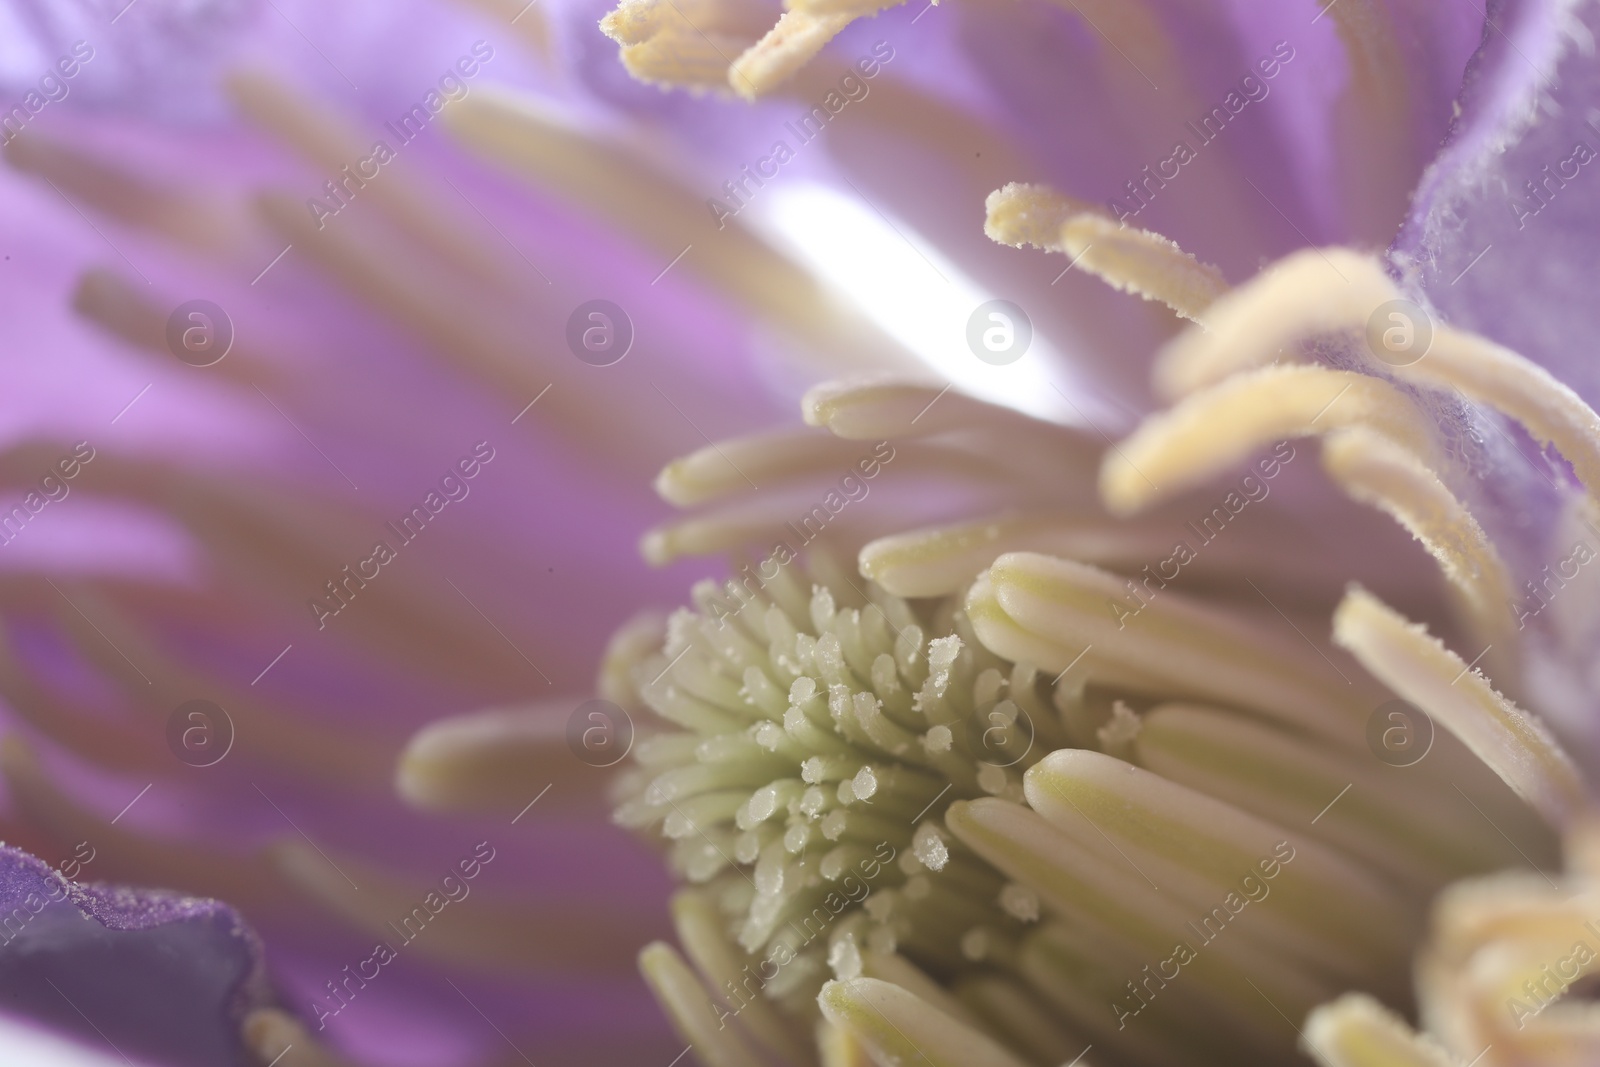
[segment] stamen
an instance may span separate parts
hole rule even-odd
[[[990,1038],[894,984],[871,978],[859,978],[846,981],[833,981],[824,985],[818,1001],[825,1018],[853,1035],[869,1049],[876,1061],[892,1063],[926,1063],[931,1067],[1029,1067]]]
[[[1069,196],[1044,185],[1013,182],[991,193],[986,200],[985,234],[995,242],[1019,248],[1028,245],[1052,252],[1066,252],[1062,230],[1069,220],[1086,215],[1104,215],[1103,209],[1092,203]]]
[[[791,77],[856,18],[855,14],[817,14],[805,9],[791,9],[782,15],[772,29],[738,58],[728,71],[727,82],[737,93],[750,100],[766,94]]]
[[[1415,184],[1417,139],[1412,133],[1410,88],[1390,9],[1378,0],[1360,0],[1352,5],[1336,0],[1320,5],[1337,29],[1351,69],[1346,98],[1341,102],[1339,131],[1344,150],[1338,151],[1349,229],[1377,245],[1389,240],[1405,214],[1406,198]]]
[[[1317,1007],[1306,1020],[1300,1049],[1323,1067],[1453,1067],[1454,1062],[1444,1050],[1418,1035],[1398,1016],[1366,994],[1349,993],[1331,1003]]]
[[[814,15],[840,15],[847,14],[856,19],[873,16],[905,2],[905,0],[791,0],[785,5],[791,9],[804,11]]]
[[[695,973],[672,946],[662,942],[653,942],[641,952],[638,960],[640,972],[683,1040],[690,1042],[706,1067],[763,1067],[762,1058],[750,1047],[736,1016],[732,1026],[721,1026],[715,1000],[708,992]]]
[[[1171,342],[1159,356],[1153,375],[1158,393],[1174,400],[1237,374],[1282,360],[1298,360],[1301,356],[1290,348],[1295,342],[1320,334],[1363,328],[1373,309],[1398,293],[1373,257],[1342,248],[1301,250],[1282,259],[1256,277],[1223,296],[1205,311],[1205,330],[1189,329]]]
[[[1165,703],[1143,716],[1130,761],[1170,780],[1282,824],[1312,826],[1317,836],[1427,893],[1451,878],[1520,863],[1519,855],[1453,794],[1441,797],[1433,780],[1398,785],[1394,775],[1379,773],[1368,760],[1339,753],[1220,709]]]
[[[619,53],[624,69],[638,81],[664,87],[682,87],[694,90],[727,90],[731,71],[729,57],[743,53],[751,46],[753,38],[703,30],[685,24],[665,27],[639,43],[624,44]]]
[[[523,289],[507,281],[516,275],[498,248],[467,236],[478,231],[462,213],[467,210],[450,186],[430,180],[423,171],[388,168],[380,180],[359,185],[361,203],[375,205],[387,222],[428,250],[509,299],[526,298]],[[301,97],[277,79],[263,73],[239,72],[228,78],[227,87],[231,99],[252,122],[283,141],[311,165],[337,177],[342,170],[348,175],[351,164],[368,153],[368,144],[356,130],[329,111]]]
[[[1334,640],[1352,653],[1373,676],[1446,727],[1553,826],[1563,827],[1586,806],[1587,792],[1574,765],[1541,721],[1499,695],[1486,679],[1418,625],[1410,623],[1364,590],[1355,589],[1345,597],[1334,618]]]
[[[136,286],[110,270],[93,267],[82,274],[72,297],[72,310],[128,343],[138,352],[158,357],[164,366],[170,366],[172,355],[167,345],[165,326],[170,310],[152,301],[144,287]],[[296,388],[281,359],[265,357],[242,340],[236,340],[223,361],[206,368],[208,376],[221,378],[243,387],[254,385],[277,398]]]
[[[1087,669],[1091,677],[1124,684],[1132,691],[1188,695],[1250,710],[1354,751],[1363,751],[1365,723],[1371,704],[1324,660],[1294,639],[1167,590],[1154,599],[1139,601],[1127,580],[1077,562],[1024,553],[1002,555],[967,595],[966,609],[978,638],[1001,655],[1027,660],[1046,672]]]
[[[1052,464],[1091,464],[1104,445],[1090,433],[1021,415],[1014,409],[989,403],[950,388],[899,379],[880,379],[826,382],[811,389],[802,399],[802,413],[807,424],[824,428],[839,437],[856,440],[918,438],[954,431],[982,431],[993,435],[997,445],[1009,447],[1052,447]]]
[[[1600,970],[1600,956],[1592,949],[1594,918],[1600,899],[1580,866],[1559,882],[1548,875],[1510,872],[1452,886],[1439,897],[1434,908],[1433,935],[1418,960],[1417,975],[1421,1014],[1431,1034],[1453,1049],[1490,1049],[1489,1061],[1497,1067],[1530,1063],[1590,1063],[1600,1042],[1600,1026],[1590,1001],[1576,987],[1589,984]],[[1577,840],[1570,841],[1577,851],[1585,847]]]
[[[948,507],[908,493],[894,496],[894,503],[846,511],[828,519],[828,501],[844,499],[839,480],[864,462],[876,464],[873,446],[852,445],[848,461],[829,468],[818,464],[811,484],[759,481],[759,494],[730,467],[724,484],[739,497],[682,518],[672,519],[648,531],[640,541],[643,557],[657,567],[683,556],[758,550],[763,560],[775,557],[781,562],[793,549],[773,550],[775,538],[790,546],[819,536],[836,551],[846,553],[888,532],[937,516]],[[1079,457],[1080,474],[1071,476],[1072,456],[1057,464],[1054,456],[1041,453],[1037,462],[1014,457],[1010,444],[990,452],[953,443],[913,443],[892,445],[880,441],[876,455],[892,455],[894,477],[887,487],[870,491],[897,495],[900,487],[926,479],[936,479],[949,497],[964,492],[981,500],[1006,490],[1021,500],[1038,495],[1042,480],[1065,476],[1069,479],[1050,495],[1053,503],[1078,501],[1085,510],[1098,507],[1093,488],[1094,457]],[[760,477],[740,463],[740,468],[755,482]]]
[[[850,981],[860,976],[875,979],[898,986],[940,1011],[959,1021],[975,1027],[982,1025],[972,1009],[926,972],[916,966],[897,953],[868,951],[862,955],[862,966],[859,974],[840,973],[841,980]]]
[[[809,475],[824,475],[836,478],[840,469],[847,470],[863,455],[860,443],[806,430],[786,430],[724,440],[672,461],[656,476],[655,489],[663,499],[679,507],[690,507],[749,489],[750,482],[764,486]]]
[[[1046,820],[1106,863],[1131,864],[1168,894],[1203,909],[1237,888],[1240,879],[1265,858],[1277,857],[1271,892],[1249,906],[1256,912],[1248,928],[1285,953],[1301,955],[1334,973],[1381,988],[1404,987],[1402,972],[1414,922],[1386,885],[1339,852],[1217,800],[1100,753],[1066,749],[1049,755],[1024,776],[1028,802]]]
[[[1127,227],[1099,214],[1075,215],[1063,224],[1060,238],[1063,250],[1078,265],[1096,274],[1114,288],[1165,304],[1180,316],[1198,322],[1205,321],[1204,312],[1230,289],[1219,269],[1184,252],[1174,241],[1152,231]]]
[[[946,818],[952,830],[985,858],[1038,892],[1056,917],[1023,937],[1018,965],[1035,989],[1090,1039],[1161,1062],[1193,1063],[1197,1044],[1214,1053],[1249,1047],[1265,1055],[1282,1054],[1287,1043],[1268,1023],[1274,1016],[1250,987],[1251,981],[1269,985],[1286,1010],[1299,1014],[1334,994],[1339,984],[1312,975],[1304,965],[1243,921],[1216,937],[1217,920],[1207,909],[1218,906],[1225,892],[1196,906],[1188,902],[1208,891],[1200,885],[1187,897],[1174,894],[1174,881],[1164,880],[1158,891],[1122,856],[1108,861],[1022,805],[986,800],[955,804]],[[1147,1016],[1133,988],[1149,978],[1145,966],[1177,956],[1198,980],[1161,989],[1158,1009]],[[1174,945],[1183,945],[1201,958],[1176,953]],[[1183,1048],[1185,1055],[1174,1058],[1168,1045]],[[1131,1013],[1140,1015],[1137,1026],[1128,1026]]]
[[[620,44],[627,45],[642,43],[672,24],[676,17],[702,21],[728,8],[724,5],[704,0],[685,0],[682,4],[668,3],[663,0],[621,0],[618,6],[604,16],[599,23],[602,32]]]
[[[1353,499],[1381,508],[1408,530],[1438,562],[1443,572],[1464,601],[1466,615],[1485,644],[1498,644],[1510,655],[1512,584],[1502,560],[1479,524],[1443,482],[1418,457],[1382,435],[1354,427],[1327,437],[1321,455],[1325,469]]]
[[[0,741],[0,771],[15,809],[28,827],[45,835],[65,854],[78,842],[91,841],[96,851],[95,877],[133,885],[182,885],[187,892],[227,900],[243,912],[256,917],[282,915],[304,906],[270,861],[260,853],[225,853],[211,848],[140,834],[86,809],[63,793],[22,738],[14,732]]]
[[[684,87],[693,90],[728,90],[731,60],[756,42],[768,28],[759,8],[716,0],[625,0],[599,22],[602,32],[620,44],[623,66],[633,77],[649,84]]]
[[[540,811],[585,807],[599,801],[604,777],[571,758],[565,735],[567,713],[583,701],[575,697],[519,707],[490,709],[435,721],[414,735],[399,758],[393,784],[402,799],[419,808],[432,811],[514,811],[527,802],[530,783],[537,782],[552,792]]]
[[[681,268],[696,273],[765,319],[789,328],[823,358],[833,357],[837,367],[859,373],[863,367],[906,370],[919,365],[900,345],[836,299],[815,277],[736,221],[713,218],[700,193],[620,145],[597,138],[593,130],[571,127],[529,98],[485,87],[446,112],[447,123],[468,149],[523,176],[568,204],[589,208],[613,228],[643,243],[666,263],[693,245]]]
[[[1364,374],[1309,366],[1264,368],[1236,376],[1184,399],[1169,411],[1148,418],[1130,438],[1106,455],[1100,476],[1101,494],[1111,512],[1129,515],[1236,465],[1269,443],[1282,439],[1320,435],[1351,427],[1367,427],[1394,440],[1433,467],[1437,449],[1428,429],[1431,423],[1402,392],[1392,385]]]
[[[874,541],[862,549],[859,563],[862,574],[897,596],[921,597],[949,595],[961,591],[999,555],[1016,551],[1032,551],[1072,558],[1110,568],[1138,564],[1171,551],[1171,537],[1167,531],[1084,517],[1081,512],[1051,512],[1019,516],[999,516],[984,521],[900,533]]]
[[[443,265],[408,246],[396,246],[392,236],[359,215],[319,230],[302,203],[280,193],[263,194],[258,205],[269,224],[358,297],[418,335],[450,367],[470,373],[502,395],[534,398],[555,380],[557,390],[575,383],[575,360],[547,361],[538,367],[516,355],[525,343],[526,323],[517,318],[517,310],[489,297]],[[624,385],[600,398],[589,388],[563,390],[564,402],[542,408],[544,419],[569,440],[588,443],[594,439],[595,428],[623,416],[622,410],[660,407],[660,394],[632,392]],[[658,420],[633,419],[633,430],[619,447],[596,450],[596,461],[620,466],[629,476],[653,473],[661,455],[676,451],[677,440],[663,430]],[[478,98],[476,93],[460,103],[463,108]]]
[[[75,202],[86,204],[94,211],[128,225],[143,227],[185,246],[206,253],[235,252],[247,244],[244,218],[236,206],[208,197],[185,196],[174,192],[170,185],[152,182],[107,161],[51,139],[48,134],[30,130],[30,136],[11,140],[5,147],[4,159],[19,171],[44,177]]]
[[[318,1042],[299,1020],[285,1011],[273,1007],[253,1011],[244,1020],[241,1031],[244,1042],[261,1063],[287,1067],[348,1067],[348,1061],[335,1055]]]
[[[741,986],[755,961],[735,948],[722,933],[725,923],[708,892],[686,889],[673,896],[672,907],[675,929],[686,953],[699,971],[714,988],[733,992],[733,1004],[726,1006],[737,1009],[738,1019],[753,1038],[791,1063],[806,1063],[811,1057],[810,1045],[792,1017],[782,1014],[769,999]]]
[[[817,1041],[821,1067],[872,1067],[873,1062],[868,1051],[859,1040],[846,1030],[824,1020],[817,1027]]]
[[[365,863],[328,846],[314,846],[299,839],[284,838],[269,851],[275,868],[289,883],[357,929],[418,955],[480,970],[616,976],[630,968],[637,945],[647,938],[649,923],[643,916],[619,911],[611,901],[589,898],[560,900],[548,911],[534,911],[514,895],[493,895],[479,883],[468,890],[471,904],[458,907],[435,886],[420,899],[413,878]],[[484,878],[492,877],[492,867],[479,871]]]
[[[157,697],[158,693],[215,693],[223,700],[237,732],[249,738],[252,756],[303,773],[342,785],[380,790],[387,789],[393,752],[390,742],[381,742],[369,733],[348,732],[268,704],[189,669],[154,641],[150,630],[98,588],[86,583],[69,583],[65,587],[71,602],[57,607],[57,621],[72,636],[80,655],[120,688],[127,701],[155,721],[171,712]],[[149,680],[129,676],[126,657],[138,663]]]
[[[1165,304],[1182,316],[1198,321],[1200,313],[1229,289],[1219,270],[1183,252],[1176,243],[1151,231],[1128,227],[1107,216],[1101,208],[1041,185],[1010,183],[987,197],[985,232],[994,241],[1016,247],[1028,245],[1070,256],[1075,264],[1097,275],[1113,287]]]
[[[1501,411],[1522,424],[1535,439],[1560,451],[1592,498],[1600,499],[1600,417],[1575,392],[1544,369],[1512,351],[1476,335],[1446,328],[1437,330],[1426,356],[1415,363],[1395,370],[1400,377],[1446,389],[1456,389],[1477,402]]]
[[[1181,521],[1156,512],[1128,521],[1097,516],[1097,499],[1071,510],[1008,512],[972,522],[939,525],[897,533],[869,542],[860,552],[861,573],[897,596],[926,597],[959,594],[1000,555],[1016,552],[1033,552],[1081,561],[1147,581],[1154,563],[1174,556],[1173,526]],[[1326,575],[1307,573],[1299,528],[1263,515],[1253,521],[1243,537],[1216,540],[1183,566],[1184,586],[1197,594],[1235,596],[1247,577],[1276,599],[1278,590],[1297,600],[1314,600],[1339,591]]]
[[[1008,1044],[1035,1062],[1064,1065],[1083,1052],[1089,1042],[1068,1031],[1025,985],[1004,975],[988,974],[966,979],[956,985],[956,994],[960,1001],[981,1017],[991,1033],[1004,1035]]]

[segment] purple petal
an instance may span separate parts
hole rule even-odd
[[[259,941],[235,911],[220,902],[163,892],[72,883],[41,860],[15,848],[0,846],[0,998],[11,1012],[29,1016],[61,1030],[110,1044],[117,1052],[179,1067],[249,1063],[239,1035],[245,1014],[269,1001]]]
[[[1594,31],[1600,28],[1600,8],[1551,0],[1494,5],[1484,44],[1470,69],[1459,117],[1448,145],[1424,177],[1408,224],[1392,251],[1404,270],[1447,320],[1508,345],[1548,368],[1593,404],[1600,398],[1600,366],[1586,357],[1600,314],[1592,295],[1594,269],[1600,265],[1600,164],[1578,162],[1600,156],[1600,71],[1592,57]]]

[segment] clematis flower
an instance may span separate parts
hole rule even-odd
[[[254,1015],[240,1037],[260,1062],[654,1062],[680,1057],[621,970],[651,931],[652,863],[601,828],[583,692],[611,625],[703,571],[644,572],[627,542],[659,513],[638,492],[665,456],[658,492],[693,515],[658,523],[641,544],[651,563],[726,553],[731,577],[693,587],[693,608],[624,625],[599,663],[605,745],[630,715],[638,734],[614,791],[615,821],[666,846],[678,949],[658,940],[638,960],[663,1012],[704,1063],[1157,1063],[1313,1057],[1335,1064],[1430,1062],[1418,1026],[1464,1062],[1578,1062],[1586,1020],[1556,1004],[1581,951],[1537,959],[1570,932],[1546,881],[1565,833],[1581,890],[1592,753],[1588,545],[1600,434],[1571,351],[1585,305],[1569,301],[1586,202],[1567,145],[1509,212],[1500,197],[1586,113],[1586,6],[1530,3],[1495,11],[1380,4],[1077,3],[876,14],[879,5],[627,4],[604,19],[589,3],[485,13],[217,9],[209,22],[115,16],[134,40],[100,88],[38,109],[7,147],[30,271],[6,316],[94,384],[43,373],[5,462],[19,488],[76,456],[79,514],[52,499],[14,540],[3,695],[18,724],[1,759],[14,808],[4,832],[47,854],[92,840],[105,878],[230,899],[261,929],[286,1010]],[[596,289],[625,314],[633,358],[597,368],[580,353]],[[19,94],[71,45],[82,19],[30,12]],[[886,373],[817,385],[800,400],[806,427],[756,432],[822,368]],[[185,767],[191,723],[210,739],[231,722],[224,763]],[[1499,992],[1526,975],[1539,1015],[1492,1016]],[[1008,301],[976,341],[963,342],[974,293]],[[537,59],[505,69],[514,91],[485,84],[515,33]],[[760,98],[754,104],[625,84],[623,69],[654,82]],[[211,344],[220,324],[238,335],[221,362],[194,368]],[[216,98],[205,74],[254,56]],[[483,479],[510,468],[521,487],[497,497]],[[159,62],[199,38],[204,63]],[[1553,244],[1512,240],[1548,220]]]
[[[1359,247],[1400,227],[1395,181],[1407,172],[1408,128],[1426,67],[1403,64],[1394,12],[1363,4],[1335,15],[1347,74],[1335,121],[1346,241],[1291,253],[1236,287],[1224,260],[1240,251],[1145,228],[1138,214],[1178,198],[1147,168],[1104,207],[1079,190],[1010,183],[987,199],[989,236],[1070,256],[1071,264],[1192,321],[1155,359],[1153,391],[1166,404],[1119,444],[930,385],[892,379],[822,385],[802,402],[814,434],[787,432],[726,441],[667,466],[657,483],[665,498],[699,511],[648,536],[646,554],[734,550],[734,577],[696,586],[693,607],[623,632],[604,678],[610,694],[657,719],[619,788],[618,822],[662,837],[684,888],[673,901],[680,945],[646,948],[640,965],[682,1034],[707,1062],[984,1063],[1291,1061],[1299,1050],[1326,1064],[1587,1062],[1592,1018],[1557,1002],[1596,960],[1577,897],[1549,879],[1557,832],[1577,833],[1593,789],[1589,603],[1600,418],[1545,366],[1547,323],[1521,324],[1514,285],[1486,270],[1502,315],[1450,289],[1547,208],[1582,214],[1593,199],[1565,194],[1592,148],[1561,117],[1585,116],[1590,9],[1513,8],[1488,23],[1447,148],[1422,181],[1412,217],[1386,257]],[[674,6],[631,2],[606,19],[631,71],[652,80],[760,95],[875,6],[794,6],[765,34],[738,27],[734,6],[696,9],[717,35]],[[1145,4],[1092,14],[1075,5],[1123,79],[1176,36]],[[889,459],[936,489],[931,507],[856,507]],[[1556,144],[1579,138],[1506,205],[1511,145]],[[1412,536],[1408,550],[1329,497],[1329,485]],[[1499,266],[1531,256],[1568,286],[1572,265],[1529,243]],[[1511,866],[1528,872],[1444,889],[1461,876]],[[1435,1038],[1422,1042],[1397,1019],[1418,1009]],[[1208,211],[1237,222],[1227,188]],[[1425,942],[1423,916],[1438,896],[1435,934]],[[1415,580],[1429,556],[1440,586]]]

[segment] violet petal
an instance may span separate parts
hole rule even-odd
[[[239,1033],[245,1014],[270,1001],[258,938],[233,909],[217,901],[170,893],[100,885],[78,886],[37,858],[15,848],[0,846],[0,1000],[8,1010],[89,1039],[108,1042],[121,1054],[179,1067],[250,1064]]]

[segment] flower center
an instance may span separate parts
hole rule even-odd
[[[755,991],[812,1018],[817,993],[826,978],[862,975],[864,955],[899,956],[946,982],[1004,949],[1039,912],[1036,895],[1005,877],[944,831],[943,816],[953,801],[986,796],[1022,800],[1022,772],[1065,741],[1033,668],[1004,662],[978,646],[963,614],[949,605],[921,614],[903,600],[847,580],[804,591],[798,563],[790,563],[761,588],[703,583],[694,590],[699,610],[681,610],[670,619],[662,653],[639,665],[634,675],[643,701],[676,729],[640,741],[616,821],[636,829],[655,827],[671,844],[671,865],[684,880],[704,887],[730,941],[753,965],[715,978],[733,1012]]]
[[[668,728],[643,735],[619,790],[618,823],[665,838],[673,871],[687,884],[672,905],[680,940],[699,976],[662,945],[641,957],[648,979],[698,1047],[741,1041],[809,1063],[806,1035],[832,1002],[883,981],[906,992],[912,1018],[929,1006],[1031,1063],[1064,1063],[1092,1041],[1144,1060],[1251,1049],[1271,1063],[1293,1056],[1293,1033],[1272,1025],[1354,988],[1406,1005],[1405,967],[1425,901],[1450,878],[1510,862],[1481,813],[1506,826],[1516,803],[1501,783],[1449,773],[1479,805],[1441,803],[1439,774],[1462,754],[1443,736],[1434,761],[1397,773],[1370,760],[1336,715],[1345,694],[1263,633],[1172,593],[1152,602],[1123,630],[1103,604],[1123,583],[1093,568],[1019,554],[1004,557],[962,597],[904,601],[818,555],[721,587],[706,581],[667,623],[661,650],[631,665],[634,690]],[[1041,657],[1058,676],[1000,658],[986,646]],[[1090,643],[1081,656],[1050,645],[1080,631]]]

